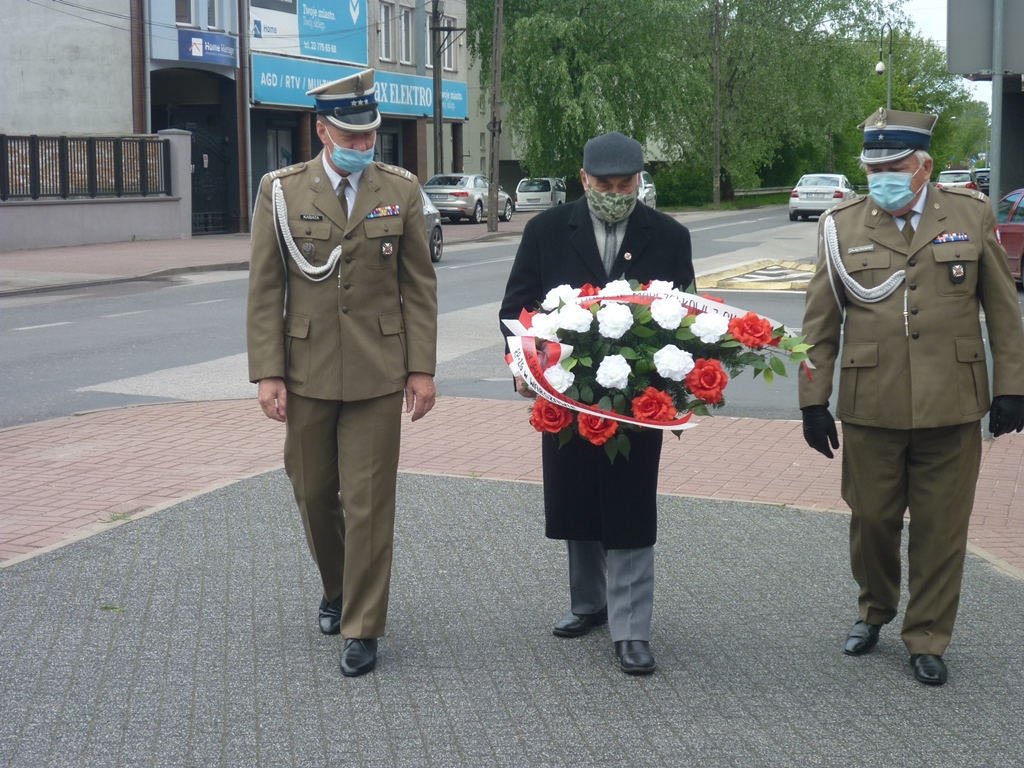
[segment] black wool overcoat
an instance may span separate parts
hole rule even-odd
[[[518,319],[522,308],[536,309],[550,289],[566,284],[579,288],[587,283],[600,287],[613,279],[666,280],[685,290],[694,280],[689,231],[669,216],[638,203],[630,216],[623,241],[609,276],[604,268],[595,237],[593,223],[585,197],[573,203],[548,209],[527,223],[511,272],[499,314],[500,318]],[[630,460],[619,457],[611,464],[603,450],[576,436],[559,449],[557,436],[542,435],[546,535],[552,539],[600,540],[608,548],[636,548],[654,545],[657,536],[656,497],[662,433],[659,429],[630,432]]]

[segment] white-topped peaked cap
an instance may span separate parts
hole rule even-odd
[[[315,111],[324,117],[333,125],[343,130],[353,132],[365,132],[374,130],[381,124],[381,117],[377,107],[374,80],[375,70],[371,68],[338,80],[320,86],[307,92],[307,96],[315,96]]]
[[[939,117],[930,114],[907,112],[880,108],[857,127],[864,131],[863,148],[860,158],[861,162],[868,165],[892,162],[905,158],[918,150],[928,151],[933,128]]]

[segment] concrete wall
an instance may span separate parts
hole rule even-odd
[[[0,202],[0,252],[104,243],[143,240],[187,239],[191,237],[191,134],[185,131],[170,130],[159,132],[171,142],[171,168],[172,194],[141,198],[53,200]]]
[[[37,4],[20,0],[0,0],[0,127],[0,133],[18,135],[72,133],[77,135],[131,133],[133,129],[129,8],[129,0],[93,0],[73,7],[52,3]]]

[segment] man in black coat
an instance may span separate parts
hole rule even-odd
[[[663,432],[654,429],[630,433],[630,456],[610,463],[604,449],[576,436],[560,449],[557,435],[542,434],[546,537],[567,540],[570,590],[570,612],[553,626],[554,635],[577,638],[608,622],[619,666],[628,674],[648,674],[656,668],[650,644],[653,598],[658,474]],[[567,284],[578,288],[587,283],[600,287],[614,279],[670,281],[683,290],[689,289],[694,280],[689,231],[671,217],[636,203],[643,155],[640,143],[614,131],[589,140],[585,146],[580,178],[587,195],[574,203],[549,209],[527,223],[509,278],[499,317],[517,320],[522,309],[536,309],[550,289]],[[520,393],[532,397],[519,381]]]

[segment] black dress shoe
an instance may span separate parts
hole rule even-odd
[[[321,632],[326,635],[335,635],[340,633],[340,627],[342,607],[342,599],[340,595],[335,601],[328,601],[325,596],[322,598],[319,610],[319,627]]]
[[[942,685],[947,681],[948,675],[947,668],[941,656],[929,654],[913,654],[910,658],[910,662],[913,669],[915,678],[920,682],[927,685],[936,686]]]
[[[844,653],[848,655],[860,655],[868,652],[877,645],[881,625],[877,625],[858,620],[850,630],[844,648]]]
[[[614,642],[615,651],[621,667],[625,673],[633,675],[642,675],[649,674],[655,671],[656,665],[648,641],[630,640],[623,640]]]
[[[340,667],[343,675],[351,677],[362,675],[372,671],[376,665],[378,640],[374,639],[351,639],[344,640],[344,646],[340,659]]]
[[[554,626],[552,631],[555,636],[564,637],[580,637],[586,635],[595,628],[608,623],[607,606],[595,614],[572,614],[558,621]]]

